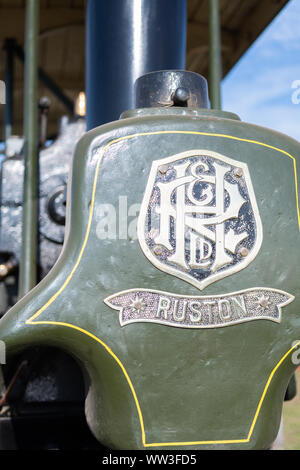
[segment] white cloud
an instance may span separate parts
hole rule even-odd
[[[291,0],[287,5],[279,16],[275,19],[266,32],[268,42],[269,41],[277,41],[282,45],[286,45],[290,48],[300,48],[298,41],[300,40],[300,31],[299,27],[300,21],[300,15],[299,0]]]
[[[293,104],[292,99],[293,92],[292,85],[295,80],[300,80],[300,57],[299,53],[300,47],[300,0],[291,0],[282,13],[273,22],[248,52],[225,79],[222,86],[223,104],[223,109],[237,113],[244,120],[278,130],[300,140],[300,105]]]

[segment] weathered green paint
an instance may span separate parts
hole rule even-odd
[[[3,49],[5,50],[6,56],[5,80],[6,90],[6,101],[4,115],[5,124],[4,125],[4,139],[7,140],[11,136],[13,127],[13,95],[14,73],[14,55],[15,39],[7,38],[4,43]]]
[[[38,79],[37,72],[38,50],[39,0],[27,0],[26,7],[25,46],[26,57],[24,75],[25,73],[24,96],[24,126],[25,148],[25,161],[23,201],[22,250],[22,254],[20,268],[19,291],[19,297],[25,295],[36,283],[37,243],[37,218],[38,196],[38,125],[37,121],[38,103]]]
[[[222,68],[221,36],[220,16],[219,7],[219,0],[209,0],[209,94],[211,102],[211,107],[214,109],[221,109],[221,90]]]
[[[31,345],[53,345],[62,348],[79,359],[90,376],[91,383],[86,406],[87,420],[93,432],[103,444],[116,449],[167,449],[267,449],[275,438],[279,427],[283,399],[289,379],[297,366],[292,361],[292,343],[300,339],[299,302],[299,230],[296,199],[294,159],[299,165],[300,144],[281,134],[241,122],[232,114],[214,111],[183,108],[132,110],[119,121],[95,129],[87,133],[78,144],[73,163],[69,186],[68,227],[63,253],[46,278],[14,306],[0,321],[0,338],[6,342],[8,356]],[[254,261],[241,271],[211,284],[201,292],[186,282],[156,269],[144,255],[137,239],[100,240],[97,235],[100,203],[111,204],[118,208],[120,194],[128,197],[128,206],[142,201],[152,161],[184,151],[198,148],[211,150],[248,164],[263,226],[263,243]],[[146,288],[186,295],[204,295],[228,293],[258,286],[283,290],[295,296],[295,301],[283,308],[281,324],[261,319],[227,327],[196,330],[146,323],[135,323],[121,328],[117,313],[102,302],[107,296],[126,289]],[[90,219],[95,174],[95,205]],[[97,174],[98,159],[106,148]],[[143,443],[141,421],[144,425],[145,439]],[[260,400],[261,406],[255,419]]]

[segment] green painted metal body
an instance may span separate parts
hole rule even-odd
[[[12,134],[13,130],[13,97],[14,75],[14,55],[15,39],[7,38],[4,43],[3,49],[5,50],[6,56],[5,82],[6,88],[6,104],[4,110],[5,125],[4,126],[4,138],[5,142]]]
[[[53,345],[64,349],[77,358],[85,367],[91,382],[86,403],[86,418],[95,436],[107,447],[121,449],[267,449],[275,438],[279,428],[283,399],[289,380],[297,365],[293,358],[293,342],[300,339],[299,292],[299,228],[296,186],[296,161],[299,167],[300,144],[281,134],[239,121],[235,115],[214,111],[185,108],[131,110],[120,120],[92,130],[83,137],[77,146],[69,185],[67,235],[62,254],[46,278],[14,306],[0,322],[0,339],[6,341],[8,355],[33,345]],[[248,164],[263,226],[263,241],[258,255],[245,269],[211,284],[201,292],[189,283],[156,269],[144,255],[137,239],[100,240],[97,234],[100,204],[110,204],[118,208],[120,195],[128,197],[128,206],[142,201],[152,161],[196,148],[214,151]],[[233,292],[260,286],[283,290],[295,296],[295,300],[283,309],[281,323],[261,319],[219,328],[191,329],[148,323],[136,323],[121,327],[118,312],[103,303],[106,297],[122,290],[138,288],[154,289],[185,295],[211,295]]]

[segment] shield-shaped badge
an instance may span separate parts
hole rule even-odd
[[[187,281],[202,290],[209,284],[245,268],[257,255],[262,243],[262,226],[247,164],[208,150],[192,150],[154,161],[152,165],[138,221],[138,238],[142,249],[147,258],[159,269]]]

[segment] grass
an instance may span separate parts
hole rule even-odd
[[[292,401],[284,402],[283,409],[283,423],[284,445],[284,450],[300,450],[300,369],[298,368],[296,372],[297,389],[297,393],[296,397]]]

